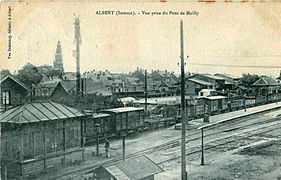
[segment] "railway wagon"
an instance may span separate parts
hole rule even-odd
[[[214,114],[215,114],[226,111],[227,109],[227,97],[223,96],[208,96],[210,97],[205,97],[201,98],[206,105],[207,110],[211,115]]]
[[[242,99],[238,99],[236,100],[232,100],[231,105],[231,110],[235,110],[242,109],[244,106],[244,100]]]
[[[143,128],[145,124],[144,121],[144,110],[143,108],[131,107],[124,107],[120,108],[116,108],[103,110],[101,112],[103,113],[110,114],[112,118],[111,123],[112,121],[112,128],[113,132],[112,133],[120,134],[122,131],[131,130],[135,131]]]
[[[275,102],[280,100],[281,99],[281,95],[279,93],[277,94],[269,94],[268,97],[268,101],[271,102]]]
[[[255,101],[255,97],[254,96],[252,97],[247,97],[245,101],[246,106],[249,107],[254,106],[256,102]]]
[[[267,97],[265,96],[256,96],[256,104],[263,104],[267,102]]]
[[[192,119],[197,118],[201,118],[199,117],[203,116],[204,112],[204,105],[198,104],[196,105],[187,105],[186,108],[186,116],[188,116],[188,118]]]
[[[112,116],[111,118],[110,114],[102,113],[93,113],[92,115],[87,118],[84,122],[84,132],[86,139],[86,144],[88,144],[94,142],[96,139],[98,134],[103,137],[105,135],[112,135],[112,132],[114,132],[114,127],[112,121]],[[100,126],[98,127],[97,128],[97,123]]]

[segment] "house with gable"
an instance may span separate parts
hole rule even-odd
[[[5,108],[22,104],[27,101],[28,101],[30,90],[26,85],[14,77],[9,75],[2,79],[1,82],[1,108],[5,107]]]
[[[266,76],[261,76],[257,81],[252,84],[252,92],[254,92],[259,95],[265,95],[277,93],[280,91],[280,85],[274,78]]]

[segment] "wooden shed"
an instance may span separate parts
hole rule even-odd
[[[76,163],[84,160],[84,152],[83,131],[83,121],[87,115],[73,108],[60,104],[52,102],[46,102],[42,103],[30,103],[15,107],[6,111],[0,115],[1,133],[1,167],[2,175],[12,179],[16,179],[20,177],[33,176],[43,172],[46,172],[54,170],[58,167],[73,163]]]
[[[154,175],[163,172],[163,169],[153,162],[152,160],[145,156],[140,156],[140,157],[129,159],[123,162],[116,163],[112,165],[107,167],[103,166],[94,170],[92,174],[93,179],[100,180],[154,180]]]
[[[123,107],[119,108],[116,108],[103,110],[102,112],[105,113],[110,114],[112,117],[112,126],[114,127],[114,131],[116,131],[112,133],[118,133],[124,130],[136,130],[144,127],[144,110],[143,108],[131,107]]]

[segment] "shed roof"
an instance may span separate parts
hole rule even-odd
[[[189,78],[188,80],[193,82],[199,84],[210,86],[214,84],[201,80],[192,78]]]
[[[224,80],[224,78],[213,75],[209,74],[201,74],[201,75],[212,79],[219,80]]]
[[[109,172],[113,172],[112,176],[113,175],[117,175],[116,179],[117,178],[118,179],[126,177],[126,179],[134,179],[136,180],[144,178],[158,173],[163,172],[163,169],[161,168],[146,156],[142,156],[135,158],[126,160],[126,161],[118,163],[114,165],[110,166],[106,168]],[[120,171],[122,172],[124,173],[120,173]],[[117,172],[119,173],[114,173]]]
[[[240,77],[234,75],[223,73],[218,73],[214,75],[217,76],[224,78],[230,78],[234,80],[236,79],[240,79]]]
[[[69,118],[86,116],[86,114],[82,113],[76,109],[60,104],[53,102],[47,102],[41,103],[37,102],[39,103],[30,103],[15,107],[6,111],[0,115],[0,122],[3,123],[14,123],[19,124],[35,122],[47,121],[51,120],[64,119]]]
[[[254,86],[268,86],[275,85],[279,85],[279,83],[274,79],[270,77],[262,76],[264,77],[260,77],[253,85]]]
[[[93,116],[93,118],[100,118],[104,117],[108,117],[111,115],[104,113],[95,113],[91,116]]]
[[[144,110],[144,108],[130,107],[122,107],[120,108],[116,108],[103,110],[103,112],[107,112],[120,113],[124,112],[135,111]]]
[[[228,97],[224,96],[206,96],[208,97],[203,97],[201,98],[212,100],[222,99],[226,99]]]
[[[1,83],[0,84],[1,84],[8,79],[10,79],[18,84],[22,87],[27,91],[31,90],[25,85],[25,84],[13,77],[9,75],[7,76],[2,80],[1,79]]]

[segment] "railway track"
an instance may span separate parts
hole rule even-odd
[[[254,130],[250,130],[240,133],[239,136],[235,135],[229,135],[226,137],[220,138],[210,141],[204,143],[204,151],[206,155],[206,150],[214,150],[219,147],[228,144],[233,143],[237,141],[245,139],[251,137],[256,136],[269,132],[276,130],[281,128],[281,123],[277,122],[276,123],[272,123],[271,125],[265,127],[261,127]],[[190,147],[189,145],[188,150],[189,151],[186,155],[188,156],[199,153],[202,151],[201,147],[196,146]],[[163,164],[163,163],[178,159],[180,159],[181,156],[177,156],[159,162],[155,162],[159,165]],[[232,145],[231,149],[234,149],[240,147],[233,147]],[[278,125],[280,126],[275,126]]]
[[[204,137],[210,137],[221,133],[232,132],[248,128],[254,126],[258,124],[266,124],[275,121],[275,119],[274,118],[256,121],[254,120],[245,121],[245,119],[250,119],[249,117],[256,116],[258,115],[253,115],[245,118],[241,118],[234,121],[228,122],[225,124],[220,124],[212,128],[209,128],[209,130],[205,132]],[[127,155],[126,158],[127,159],[157,152],[179,147],[180,145],[180,139],[182,138],[178,138],[171,140],[156,146],[148,148],[147,149],[132,153]],[[110,160],[86,167],[85,168],[74,171],[68,173],[54,178],[49,178],[52,179],[70,179],[70,177],[74,177],[74,174],[84,174],[102,165],[107,166],[113,164],[122,160],[122,157],[118,158],[115,158]],[[200,140],[202,138],[198,130],[194,132],[187,135],[188,140],[187,144],[188,143],[192,141]],[[201,151],[201,149],[199,148],[194,147],[193,149],[186,154],[189,155],[195,154]],[[226,143],[217,143],[217,145],[208,147],[208,143],[211,143],[211,142],[208,142],[206,146],[205,150],[211,149],[219,146],[224,144]],[[176,157],[175,157],[162,161],[164,162],[159,162],[160,164],[180,158],[180,156]],[[237,127],[233,127],[226,129],[224,128],[226,124],[229,125],[233,125]],[[222,141],[222,140],[226,140],[225,136],[224,138],[219,139]],[[243,121],[244,119],[244,121],[240,126],[239,122]],[[212,142],[212,143],[215,143],[215,141]],[[218,131],[216,130],[221,129]],[[213,132],[211,131],[214,130]],[[236,140],[231,140],[234,141]]]

